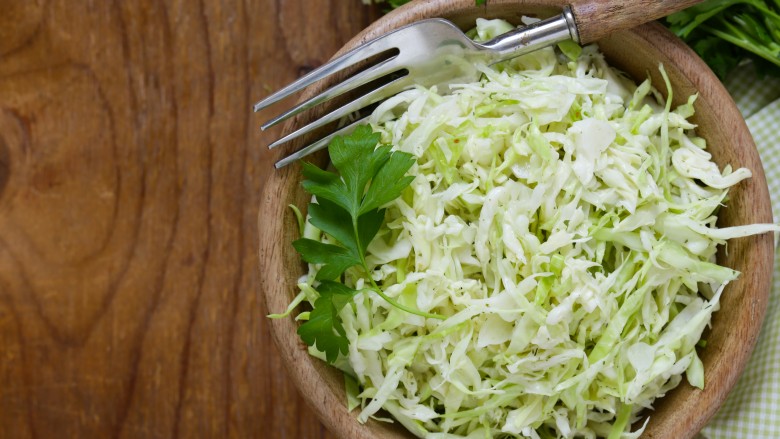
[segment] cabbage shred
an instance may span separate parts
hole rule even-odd
[[[728,188],[751,175],[749,169],[718,169],[689,121],[695,96],[674,110],[647,81],[637,85],[609,66],[593,44],[572,60],[551,47],[493,66],[477,65],[483,79],[454,87],[446,96],[434,89],[416,88],[384,101],[372,114],[369,122],[385,143],[417,157],[409,173],[415,179],[399,198],[386,205],[386,222],[368,248],[371,276],[387,295],[405,306],[448,317],[443,321],[407,313],[391,305],[366,288],[340,313],[349,342],[349,353],[335,364],[348,374],[351,404],[360,407],[359,420],[382,419],[380,408],[419,437],[636,438],[644,427],[631,433],[631,425],[641,421],[640,412],[680,383],[684,373],[692,386],[704,387],[703,367],[695,349],[725,287],[740,274],[715,263],[716,248],[730,238],[778,230],[771,224],[715,229],[716,210],[725,202]],[[485,40],[511,27],[500,20],[478,20],[477,37]],[[301,280],[298,301],[314,302],[317,264]],[[342,280],[357,290],[369,282],[361,270],[349,269]],[[329,241],[307,221],[303,235]]]

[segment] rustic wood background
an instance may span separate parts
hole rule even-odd
[[[0,0],[0,438],[130,437],[147,438],[202,437],[332,438],[308,410],[288,378],[271,341],[258,292],[257,197],[272,166],[263,146],[280,134],[278,130],[260,134],[258,126],[280,108],[257,115],[250,112],[251,103],[321,63],[381,13],[357,0],[170,0],[96,1]]]

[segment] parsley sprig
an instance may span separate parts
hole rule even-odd
[[[328,362],[334,363],[340,353],[348,353],[348,340],[339,313],[359,291],[339,282],[343,272],[352,267],[359,267],[370,285],[367,289],[375,292],[391,305],[406,312],[429,318],[444,319],[439,315],[420,311],[401,304],[385,294],[372,278],[371,270],[366,261],[366,249],[384,222],[385,211],[381,206],[399,197],[404,189],[408,187],[414,177],[405,175],[414,162],[414,157],[407,153],[391,150],[390,146],[377,146],[381,137],[367,126],[359,126],[350,136],[334,138],[328,148],[331,162],[338,173],[327,171],[309,163],[303,163],[304,189],[316,196],[316,201],[308,205],[309,222],[334,239],[338,244],[329,244],[307,238],[295,240],[292,244],[305,262],[322,265],[315,276],[320,285],[315,288],[319,294],[307,321],[299,327],[298,333],[306,344],[324,352]]]
[[[752,58],[760,72],[780,76],[780,2],[763,0],[708,0],[665,18],[671,30],[692,47],[720,78],[725,78],[727,74],[736,68],[743,58]]]

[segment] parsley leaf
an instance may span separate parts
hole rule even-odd
[[[400,196],[402,191],[410,184],[414,177],[410,176],[404,176],[405,172],[413,165],[414,159],[411,155],[394,153],[377,172],[370,187],[367,192],[360,207],[359,213],[363,214],[389,202]]]
[[[310,203],[308,208],[309,220],[311,224],[334,238],[343,246],[353,252],[355,256],[359,255],[350,216],[347,212],[332,202],[324,198],[319,198],[316,203]]]
[[[761,72],[780,76],[780,3],[761,0],[708,0],[666,17],[666,22],[670,29],[693,48],[721,79],[738,66],[739,62],[746,58],[752,58]]]
[[[316,276],[319,285],[315,288],[319,295],[307,322],[300,326],[298,332],[304,342],[324,352],[328,362],[334,362],[340,353],[345,354],[348,349],[348,342],[339,313],[358,291],[337,281],[348,268],[359,266],[362,270],[362,275],[371,290],[395,307],[421,316],[442,319],[439,315],[422,312],[400,304],[385,294],[370,276],[371,270],[366,262],[367,247],[381,228],[385,215],[383,206],[401,195],[415,177],[405,175],[415,162],[414,157],[407,153],[391,150],[390,146],[377,146],[381,137],[367,126],[358,126],[350,136],[334,138],[328,147],[331,162],[337,172],[326,171],[308,163],[303,163],[303,187],[317,198],[308,207],[309,222],[332,238],[329,244],[307,238],[296,239],[292,244],[305,262],[321,265]]]
[[[334,363],[340,353],[346,354],[348,350],[348,341],[346,337],[346,333],[339,315],[340,310],[351,300],[356,291],[342,284],[331,281],[322,281],[317,289],[320,295],[315,302],[313,310],[308,321],[304,323],[298,328],[297,332],[301,338],[307,345],[315,347],[326,354],[326,358],[329,363]]]
[[[308,238],[302,238],[293,242],[294,247],[302,257],[304,261],[315,264],[324,264],[317,273],[316,280],[331,280],[337,278],[349,267],[359,264],[360,260],[347,249],[336,245],[327,244]]]

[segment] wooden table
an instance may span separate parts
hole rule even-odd
[[[318,65],[380,13],[356,0],[82,1],[0,0],[0,347],[0,438],[136,437],[141,438],[204,437],[331,438],[307,408],[288,379],[270,338],[258,290],[257,217],[258,194],[271,167],[264,145],[279,135],[278,128],[262,134],[257,127],[280,108],[252,115],[251,103]]]

